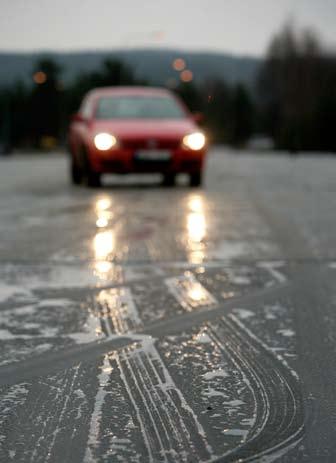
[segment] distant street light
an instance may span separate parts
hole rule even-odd
[[[41,71],[36,71],[38,72],[34,73],[33,78],[34,82],[39,85],[45,83],[47,80],[47,76],[45,72]]]
[[[172,64],[173,68],[177,71],[182,71],[186,68],[186,64],[185,60],[181,58],[178,58],[174,60]]]
[[[189,70],[185,70],[181,72],[180,77],[181,81],[184,82],[191,82],[193,79],[193,73]]]

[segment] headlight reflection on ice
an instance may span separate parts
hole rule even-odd
[[[201,213],[197,213],[193,212],[188,214],[187,219],[187,224],[188,236],[189,240],[193,242],[200,243],[204,238],[206,234],[206,224],[204,215]]]
[[[97,211],[103,211],[110,208],[112,203],[110,199],[106,197],[107,198],[100,198],[96,203],[96,207]]]
[[[204,212],[204,204],[202,196],[198,195],[191,195],[188,201],[187,205],[189,212],[187,212],[186,219],[187,250],[189,255],[189,261],[194,264],[202,263],[205,257],[205,246],[204,242],[207,232],[206,218]]]
[[[103,260],[107,258],[113,251],[115,246],[115,239],[114,234],[111,230],[109,231],[105,231],[97,233],[94,238],[93,242],[93,246],[95,254],[95,258],[99,260]]]

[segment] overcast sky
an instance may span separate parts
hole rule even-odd
[[[314,26],[326,43],[336,46],[336,0],[0,0],[0,50],[51,50],[108,49],[130,47],[175,47],[193,50],[216,50],[241,54],[260,55],[264,52],[271,37],[287,19],[291,18],[299,26]]]

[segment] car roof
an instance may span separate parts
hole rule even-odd
[[[153,95],[172,96],[172,93],[168,90],[164,88],[156,87],[140,87],[122,86],[118,87],[104,87],[93,89],[86,95],[93,98],[97,97],[113,95],[141,95],[139,96]]]

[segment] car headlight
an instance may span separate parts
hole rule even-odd
[[[103,151],[109,150],[117,144],[117,140],[116,137],[110,134],[106,133],[98,133],[94,138],[94,143],[97,149]]]
[[[204,134],[200,132],[197,132],[187,135],[183,138],[183,145],[188,148],[194,151],[197,151],[203,149],[206,143],[206,138]]]

